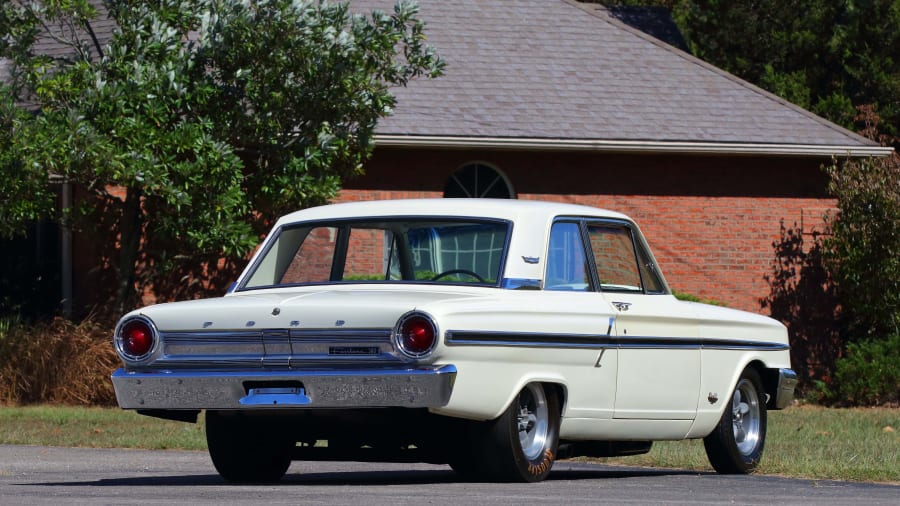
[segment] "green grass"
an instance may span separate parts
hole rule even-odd
[[[900,483],[900,409],[877,408],[836,409],[803,406],[770,413],[767,443],[759,473],[808,478]],[[17,444],[88,447],[206,450],[203,425],[160,420],[113,408],[94,408],[46,406],[0,407],[0,444]],[[597,460],[608,463],[635,466],[667,467],[705,471],[710,469],[700,440],[656,443],[648,455]]]
[[[820,479],[891,482],[900,482],[900,409],[877,408],[830,409],[821,407],[802,406],[769,413],[766,446],[758,473]],[[600,460],[605,462],[626,465],[664,467],[698,470],[712,470],[708,463],[701,440],[656,443],[647,455]]]
[[[151,418],[115,408],[47,406],[29,406],[25,407],[0,407],[0,444],[40,445],[74,447],[162,449],[189,449],[206,450],[206,442],[202,424],[192,424]]]

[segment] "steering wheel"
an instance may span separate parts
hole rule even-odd
[[[436,281],[444,277],[455,274],[462,274],[470,276],[476,279],[482,283],[486,283],[485,279],[475,272],[470,270],[464,269],[452,269],[440,273],[431,278],[430,281]]]

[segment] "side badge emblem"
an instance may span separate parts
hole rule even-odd
[[[276,307],[272,310],[271,314],[274,316],[275,316],[279,315],[281,311],[280,308]]]

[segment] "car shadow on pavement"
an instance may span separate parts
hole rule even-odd
[[[288,473],[279,483],[264,485],[288,486],[294,485],[323,486],[422,485],[444,483],[470,483],[448,468],[447,470],[421,470],[357,471],[314,473]],[[89,481],[75,481],[36,483],[30,485],[55,486],[117,487],[121,486],[184,487],[229,485],[218,474],[205,474],[200,475],[150,476],[111,478]],[[713,473],[669,469],[621,468],[607,468],[591,469],[586,466],[573,469],[569,468],[551,471],[547,481],[570,481],[614,479],[659,476],[715,474]],[[258,486],[256,485],[234,484],[234,486]]]

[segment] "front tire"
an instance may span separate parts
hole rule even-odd
[[[755,369],[747,367],[742,373],[733,392],[729,403],[715,429],[704,440],[704,446],[710,463],[717,472],[723,474],[746,474],[754,472],[758,467],[764,450],[767,424],[767,413],[764,392],[759,374]]]
[[[489,426],[482,456],[486,474],[490,477],[504,481],[529,482],[543,481],[548,475],[555,459],[558,445],[560,420],[559,400],[556,389],[531,382],[516,397],[504,413]]]
[[[296,444],[284,435],[284,431],[265,423],[265,419],[244,416],[238,413],[226,414],[214,411],[206,411],[206,434],[209,454],[218,473],[227,481],[234,483],[271,483],[279,481],[289,468],[291,461],[291,451]]]

